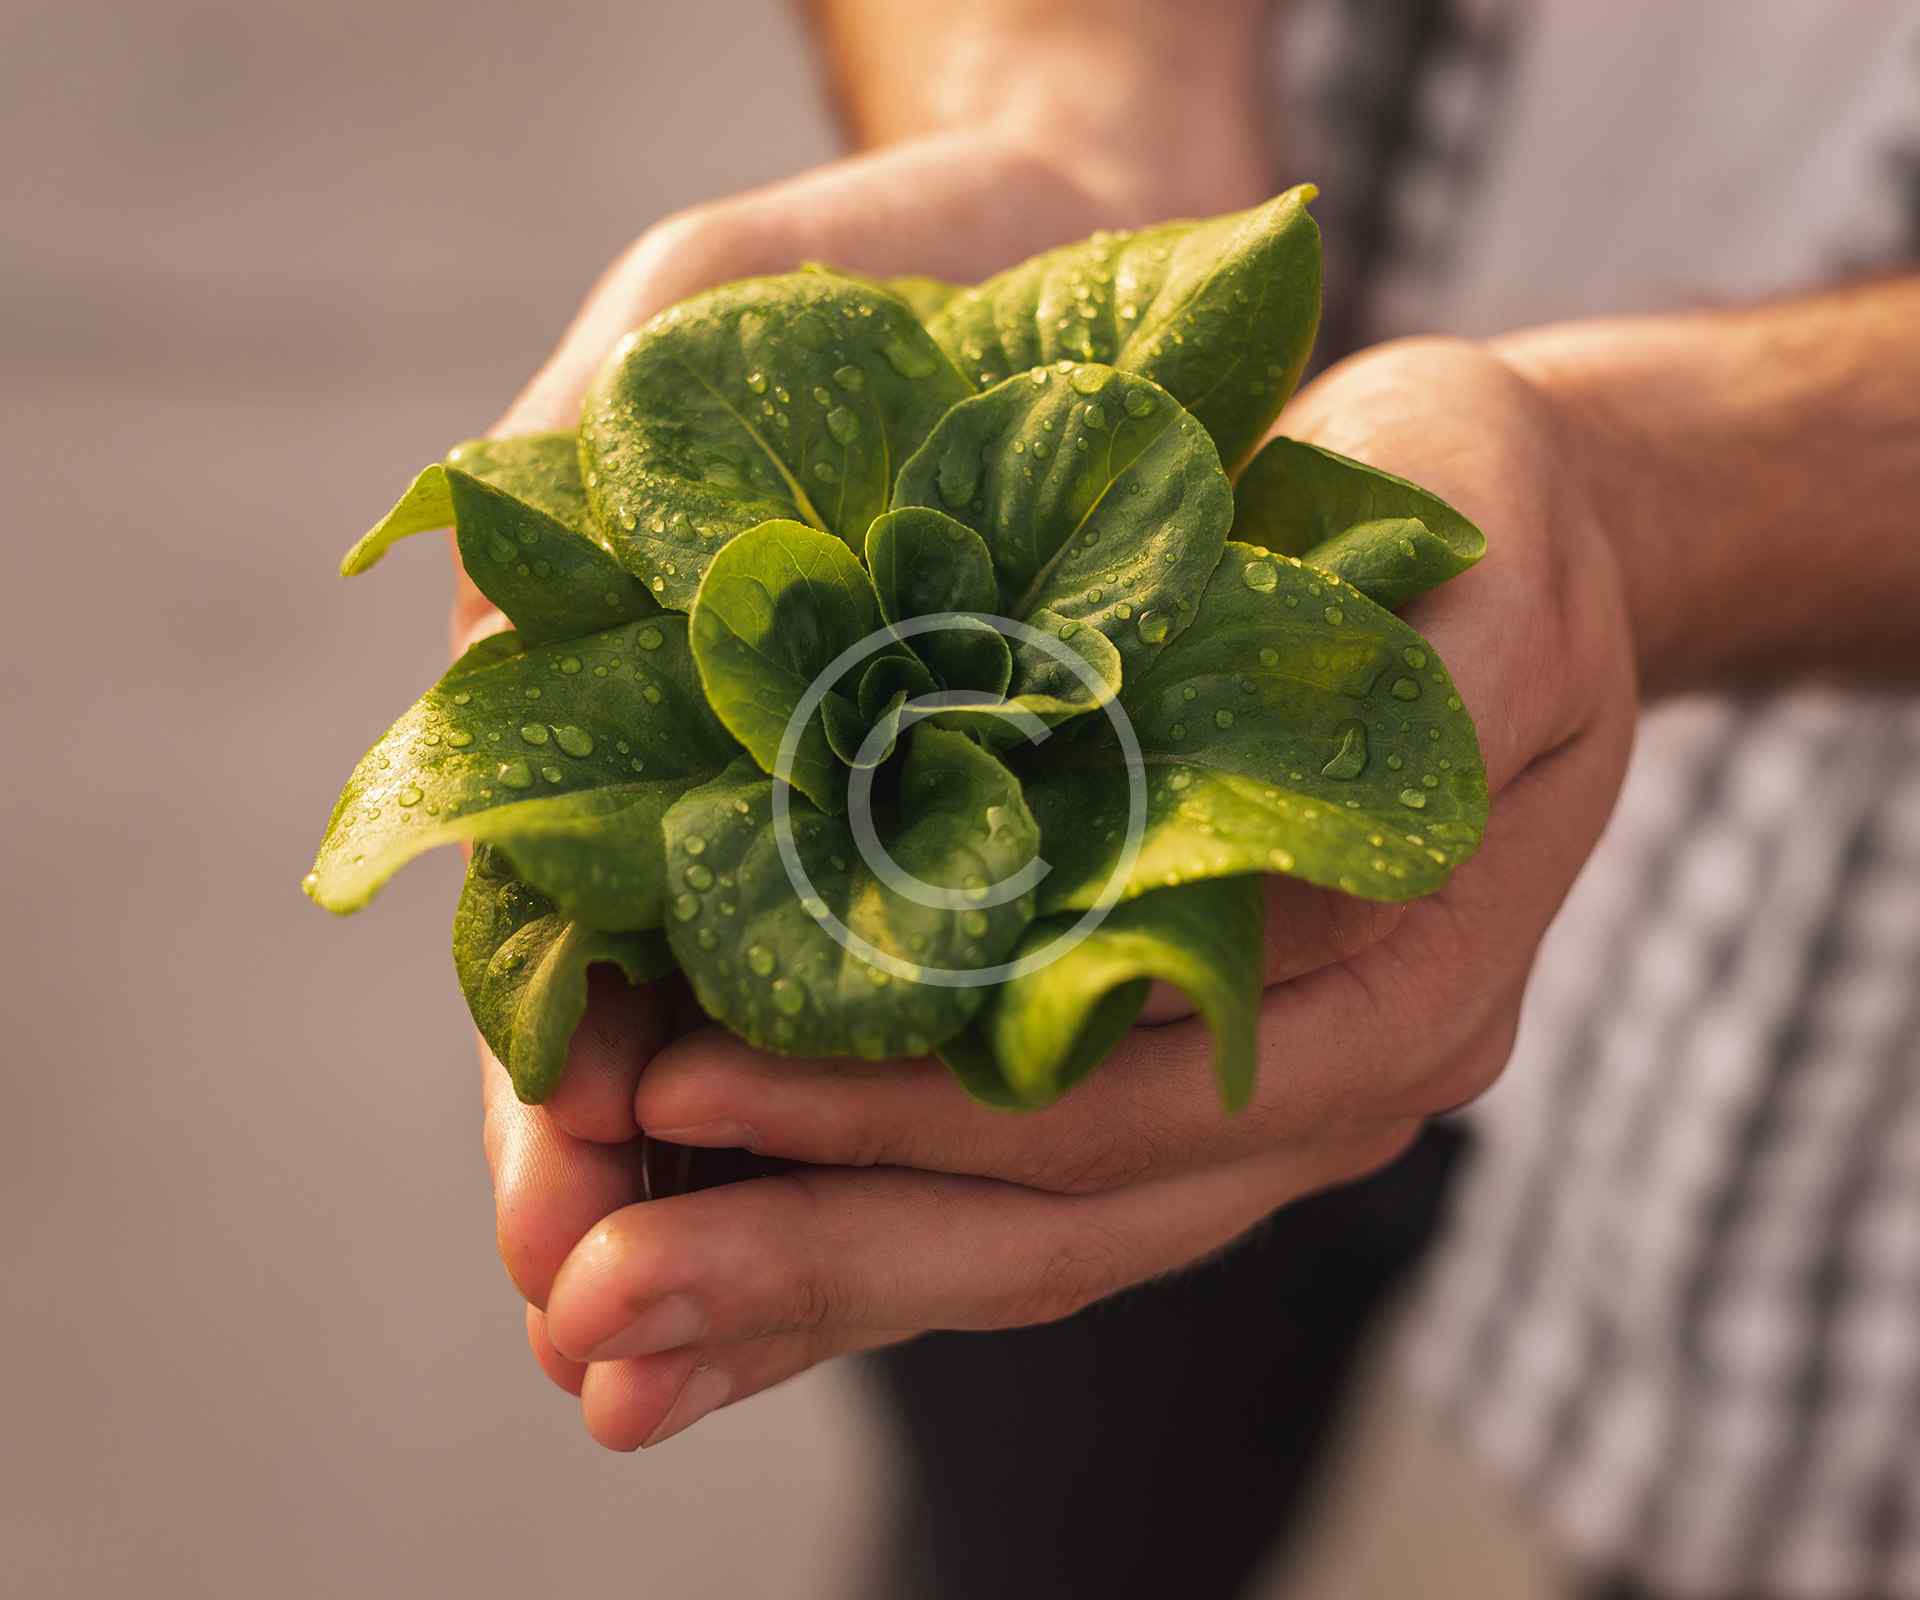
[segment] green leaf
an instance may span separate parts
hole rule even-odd
[[[934,691],[938,685],[930,670],[917,658],[902,652],[878,656],[861,672],[856,702],[861,720],[870,725],[886,714],[903,696],[914,697]]]
[[[465,841],[499,845],[524,877],[572,917],[617,932],[659,925],[663,871],[659,819],[674,800],[724,767],[737,750],[706,708],[686,643],[686,619],[664,615],[576,640],[524,649],[511,632],[479,642],[387,732],[357,766],[338,802],[305,887],[320,904],[336,912],[356,911],[405,862],[435,845]]]
[[[374,566],[398,539],[453,524],[463,566],[481,592],[508,617],[527,644],[578,636],[656,613],[660,609],[645,588],[596,543],[580,482],[576,437],[564,432],[469,442],[456,447],[446,462],[425,469],[392,512],[357,544],[342,564],[343,575],[354,576]]]
[[[523,641],[529,645],[577,637],[662,613],[644,586],[596,544],[536,508],[451,466],[446,474],[456,521],[456,539],[463,566],[481,592],[508,617]]]
[[[1249,1101],[1257,1074],[1257,1023],[1264,968],[1264,901],[1258,876],[1220,878],[1148,892],[1115,907],[1097,928],[1048,964],[1010,979],[996,990],[964,1036],[975,1048],[961,1047],[963,1083],[980,1085],[983,1061],[992,1060],[996,1077],[1014,1103],[1032,1106],[1050,1104],[1101,1061],[1132,1025],[1154,979],[1169,982],[1184,990],[1215,1035],[1214,1070],[1226,1107],[1237,1111]],[[1075,916],[1039,919],[1023,935],[1016,958],[1040,955],[1052,942],[1070,937]]]
[[[542,512],[571,531],[599,541],[599,533],[592,519],[581,474],[578,432],[570,429],[496,438],[471,439],[453,447],[446,458],[446,466],[468,473]]]
[[[865,557],[883,618],[891,625],[951,613],[998,613],[1000,598],[988,547],[974,530],[937,510],[915,507],[886,513],[874,521],[866,537]],[[1012,656],[1004,637],[983,622],[908,635],[905,643],[951,689],[974,689],[996,698],[1004,693],[1012,675]]]
[[[937,316],[954,297],[963,291],[964,286],[923,275],[903,275],[880,279],[880,286],[905,301],[923,323]]]
[[[452,526],[453,512],[444,463],[433,463],[420,471],[394,507],[351,547],[340,563],[341,576],[356,576],[370,569],[382,559],[395,542],[407,537]]]
[[[954,1075],[968,1095],[979,1103],[1001,1110],[1031,1110],[1006,1081],[989,1045],[978,1027],[971,1025],[938,1047],[937,1055]],[[1143,1000],[1148,985],[1141,984],[1141,997],[1134,1002],[1136,1008]]]
[[[1254,871],[1279,871],[1372,900],[1402,900],[1437,889],[1477,846],[1486,820],[1487,789],[1473,727],[1438,656],[1409,626],[1327,573],[1233,542],[1201,598],[1197,622],[1143,673],[1128,676],[1121,699],[1143,752],[1147,826],[1123,892]],[[1124,757],[1112,729],[1103,727],[1028,758],[1022,775],[1052,869],[1041,888],[1042,912],[1092,905],[1122,864],[1130,795]]]
[[[732,284],[681,303],[623,341],[588,393],[581,429],[593,509],[619,557],[667,606],[687,610],[710,562],[728,539],[769,520],[796,519],[859,547],[873,518],[885,510],[894,475],[938,419],[971,389],[899,299],[842,276],[805,272]]]
[[[1232,518],[1231,490],[1206,430],[1155,384],[1105,366],[1066,364],[1060,369],[1037,369],[953,408],[899,474],[895,505],[942,508],[982,536],[994,566],[1002,614],[1069,639],[1078,627],[1096,630],[1115,646],[1125,676],[1143,670],[1190,624],[1194,600],[1219,558]],[[1030,645],[1015,645],[1015,680],[1059,673]],[[1081,710],[1099,702],[1076,684]]]
[[[879,843],[898,868],[958,903],[924,905],[886,885],[861,856],[849,818],[827,816],[790,791],[789,837],[811,885],[803,892],[788,876],[774,816],[775,782],[744,762],[676,804],[666,819],[669,868],[677,889],[667,927],[672,946],[704,1009],[754,1045],[788,1054],[886,1057],[922,1054],[955,1034],[980,1005],[984,988],[919,982],[914,975],[931,969],[971,973],[1003,962],[1033,914],[1030,890],[993,904],[994,890],[1030,869],[1039,836],[1015,778],[994,757],[962,736],[923,725],[912,732],[895,795],[882,795],[871,816]],[[824,919],[830,915],[866,947],[843,945]]]
[[[921,661],[904,653],[876,657],[861,675],[856,701],[859,716],[851,722],[829,722],[828,735],[837,755],[847,766],[861,769],[878,767],[892,755],[902,730],[921,718],[908,707],[908,701],[936,691],[937,685],[928,668]]]
[[[708,702],[719,719],[768,773],[775,772],[783,738],[804,695],[838,655],[881,627],[879,608],[865,570],[842,541],[789,519],[764,523],[731,541],[713,560],[690,614],[693,651]],[[828,734],[857,743],[862,726],[857,708],[842,691],[840,680],[867,667],[864,659],[838,673],[825,703],[807,720],[783,776],[826,811],[842,810],[845,772]]]
[[[872,277],[844,268],[817,262],[807,262],[802,265],[801,271],[842,277],[891,294],[904,301],[924,324],[936,316],[953,297],[963,291],[964,286],[923,275],[905,275],[889,277]]]
[[[658,933],[613,934],[591,930],[560,915],[551,901],[514,876],[503,855],[483,845],[474,854],[454,917],[453,948],[456,970],[474,1022],[497,1060],[506,1068],[520,1100],[536,1104],[548,1098],[563,1073],[570,1039],[586,1008],[588,969],[595,964],[613,964],[634,984],[657,979],[673,968],[665,939]]]
[[[1276,436],[1254,458],[1236,486],[1234,536],[1336,573],[1389,610],[1467,570],[1483,556],[1486,541],[1478,529],[1443,500],[1408,481],[1320,447]]]
[[[455,514],[444,469],[454,466],[531,506],[576,532],[593,536],[579,469],[578,437],[571,430],[467,441],[455,446],[443,461],[423,469],[395,507],[359,541],[342,561],[342,575],[356,575],[375,565],[399,539],[452,526]]]
[[[985,389],[1029,368],[1065,359],[1103,363],[1153,379],[1203,423],[1230,469],[1250,455],[1299,381],[1317,328],[1320,294],[1320,235],[1305,207],[1316,191],[1305,184],[1249,211],[1204,221],[1168,223],[1133,234],[1104,235],[1048,252],[952,297],[928,323],[929,331],[966,375]]]
[[[1071,654],[1087,665],[1085,675],[1069,667],[1058,652],[1037,649],[1030,640],[1018,639],[1012,647],[986,618],[1004,615],[998,580],[986,543],[970,528],[938,510],[916,505],[878,518],[868,536],[867,557],[885,618],[942,678],[944,707],[930,718],[941,726],[972,733],[998,748],[1024,741],[1034,720],[1049,727],[1101,705],[1119,691],[1122,658],[1103,634],[1047,611],[1035,612],[1026,623],[1063,640]],[[913,632],[916,620],[951,616],[951,624],[929,631]]]

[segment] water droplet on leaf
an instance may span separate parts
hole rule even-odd
[[[1350,780],[1358,778],[1364,770],[1368,759],[1365,727],[1355,719],[1343,725],[1337,736],[1337,747],[1333,756],[1321,769],[1322,775],[1331,779]]]

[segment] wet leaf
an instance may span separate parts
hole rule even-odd
[[[1444,501],[1408,481],[1320,447],[1276,436],[1254,457],[1235,489],[1234,537],[1333,572],[1384,607],[1393,609],[1470,568],[1485,552],[1485,538],[1476,527]]]
[[[728,540],[769,520],[793,520],[832,534],[859,551],[872,519],[885,509],[895,473],[946,410],[971,389],[900,300],[842,276],[804,272],[731,284],[685,301],[624,340],[588,393],[581,428],[589,498],[615,552],[665,605],[686,611],[709,564]]]
[[[1260,871],[1284,873],[1372,900],[1402,900],[1437,889],[1477,847],[1486,820],[1487,792],[1474,728],[1441,661],[1416,631],[1327,573],[1232,542],[1201,600],[1197,622],[1145,672],[1128,678],[1120,699],[1143,753],[1146,825],[1138,857],[1124,875],[1128,894],[1182,882]],[[1021,763],[1023,785],[1043,831],[1043,854],[1054,867],[1041,889],[1043,912],[1092,905],[1111,876],[1123,871],[1130,788],[1124,759],[1112,729],[1099,726],[1088,737],[1045,748]]]
[[[664,615],[576,640],[525,648],[513,633],[492,636],[474,647],[385,734],[358,764],[337,804],[306,887],[320,904],[339,913],[359,909],[402,864],[436,845],[464,842],[497,844],[520,874],[571,916],[614,932],[650,928],[660,922],[662,877],[660,818],[674,799],[722,769],[738,752],[705,704],[685,641],[686,619]]]
[[[840,540],[793,520],[766,522],[733,540],[716,556],[690,615],[693,652],[712,711],[766,771],[786,778],[825,811],[842,810],[845,768],[834,749],[834,739],[857,743],[864,726],[851,696],[870,657],[857,660],[835,673],[824,704],[807,719],[784,772],[778,765],[783,739],[803,697],[840,654],[881,628],[881,619],[871,583],[859,561]]]
[[[953,904],[922,905],[881,880],[858,848],[852,818],[829,816],[792,793],[788,837],[810,883],[804,890],[789,877],[774,813],[774,781],[745,762],[675,804],[666,821],[669,871],[676,886],[667,930],[673,951],[706,1011],[758,1047],[790,1054],[886,1057],[923,1054],[957,1032],[982,1002],[983,988],[915,981],[930,968],[968,975],[1002,962],[1033,914],[1030,892],[994,904],[993,891],[1029,866],[1039,837],[1015,779],[993,756],[960,735],[923,725],[912,732],[895,795],[883,796],[869,815],[887,859]],[[829,914],[866,949],[830,930]]]
[[[1067,364],[1064,369],[1038,369],[953,408],[899,475],[895,504],[940,509],[978,533],[991,559],[1003,614],[1071,642],[1075,630],[1091,628],[1113,645],[1125,675],[1144,669],[1192,620],[1194,599],[1218,560],[1232,519],[1231,492],[1212,442],[1198,423],[1154,384],[1104,366]],[[1084,711],[1109,697],[1117,681],[1097,694],[1061,678],[1050,652],[1015,644],[1015,680],[1048,677]]]
[[[597,964],[614,965],[634,984],[664,976],[673,966],[664,937],[656,932],[616,934],[592,930],[559,914],[551,901],[514,876],[504,857],[486,845],[475,851],[454,918],[453,949],[456,970],[471,1013],[488,1047],[510,1075],[517,1097],[528,1104],[545,1101],[562,1077],[570,1039],[586,1008],[588,968]]]
[[[984,389],[1033,367],[1063,360],[1104,363],[1156,381],[1202,422],[1230,470],[1250,456],[1300,379],[1317,326],[1320,301],[1319,233],[1306,207],[1316,191],[1304,184],[1252,210],[1198,222],[1172,222],[1130,234],[1107,234],[1045,253],[950,298],[927,325],[967,377]]]
[[[1153,890],[1115,906],[1095,930],[1075,942],[1073,914],[1042,918],[1027,929],[1015,959],[1041,955],[1057,942],[1062,952],[1056,960],[999,986],[962,1036],[940,1052],[971,1090],[993,1104],[1039,1106],[1053,1102],[1104,1058],[1130,1028],[1155,979],[1183,989],[1215,1036],[1214,1070],[1225,1106],[1235,1111],[1249,1102],[1257,1072],[1257,1023],[1264,968],[1264,901],[1258,877],[1242,875]]]
[[[659,611],[645,587],[596,542],[579,479],[577,440],[573,434],[548,433],[507,439],[471,441],[455,448],[445,463],[426,467],[396,507],[347,554],[341,569],[349,577],[370,569],[398,539],[452,525],[463,566],[483,595],[504,613],[527,644],[579,636]]]

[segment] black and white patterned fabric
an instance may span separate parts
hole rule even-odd
[[[1696,702],[1649,716],[1619,810],[1543,949],[1507,1078],[1475,1112],[1476,1154],[1429,1283],[1408,1324],[1411,1370],[1463,1440],[1577,1557],[1626,1566],[1671,1594],[1857,1596],[1920,1593],[1920,707],[1806,692],[1756,707]]]
[[[1513,1061],[1499,1087],[1469,1112],[1476,1152],[1405,1330],[1407,1369],[1461,1440],[1572,1558],[1676,1596],[1844,1600],[1920,1594],[1920,701],[1803,691],[1753,703],[1689,701],[1647,715],[1621,806],[1541,952]],[[1328,308],[1337,346],[1426,330],[1480,335],[1561,317],[1741,301],[1920,261],[1920,5],[1428,0],[1304,3],[1283,32],[1281,59],[1298,117],[1277,131],[1287,172],[1324,172],[1330,282],[1360,287]]]

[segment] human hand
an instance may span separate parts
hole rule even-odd
[[[550,1375],[581,1394],[589,1431],[615,1448],[649,1442],[828,1357],[933,1328],[988,1328],[1049,1319],[1222,1246],[1288,1200],[1369,1171],[1403,1149],[1424,1117],[1474,1097],[1504,1066],[1536,945],[1602,827],[1624,768],[1634,712],[1634,667],[1619,572],[1567,417],[1509,366],[1471,344],[1424,342],[1387,347],[1347,363],[1296,398],[1282,429],[1423,482],[1453,501],[1488,533],[1489,556],[1477,570],[1415,603],[1408,616],[1443,655],[1480,728],[1493,807],[1483,850],[1441,892],[1403,907],[1377,907],[1285,880],[1270,880],[1262,1072],[1253,1104],[1236,1118],[1221,1114],[1207,1069],[1206,1029],[1166,995],[1102,1069],[1051,1110],[1019,1116],[979,1108],[936,1063],[776,1062],[714,1027],[673,1039],[646,1066],[618,1016],[600,1010],[549,1113],[518,1107],[496,1069],[488,1129],[502,1203],[502,1246],[536,1312],[530,1335]],[[819,1168],[637,1206],[632,1146],[591,1142],[631,1130],[634,1117],[651,1134],[680,1144],[745,1147]]]
[[[504,434],[576,425],[582,392],[610,348],[653,313],[711,284],[819,260],[874,274],[923,272],[971,282],[1055,243],[1172,214],[1202,213],[1260,199],[1254,188],[1162,189],[1148,176],[1080,166],[1052,151],[1059,143],[997,126],[919,139],[669,219],[644,234],[603,277],[555,353],[497,427]],[[528,1301],[528,1334],[540,1363],[562,1387],[598,1395],[630,1373],[626,1363],[601,1364],[591,1376],[552,1347],[541,1311],[560,1262],[591,1227],[642,1197],[634,1091],[641,1069],[676,1025],[669,988],[630,988],[606,971],[592,973],[587,1016],[573,1038],[565,1077],[545,1105],[530,1108],[517,1101],[505,1072],[482,1047],[488,1158],[495,1177],[498,1243],[510,1274]],[[463,576],[453,616],[456,650],[506,624]]]

